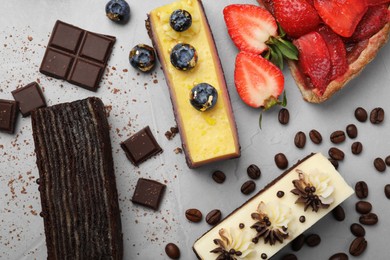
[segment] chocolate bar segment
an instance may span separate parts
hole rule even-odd
[[[46,107],[46,102],[44,96],[40,87],[37,82],[33,82],[23,87],[12,91],[12,94],[14,98],[18,103],[19,108],[21,113],[22,113],[23,117],[26,117],[30,115],[33,110],[38,108],[45,107]]]
[[[32,126],[40,180],[39,185],[48,254],[48,259],[122,259],[123,251],[123,246],[120,215],[109,132],[109,128],[102,101],[97,98],[89,98],[70,103],[66,103],[36,110],[32,112]]]
[[[7,132],[11,134],[14,133],[16,123],[18,108],[17,102],[16,101],[0,99],[0,131]]]
[[[148,179],[140,178],[137,183],[132,199],[132,202],[137,204],[157,210],[158,209],[164,192],[166,187],[167,186],[156,181]]]
[[[63,22],[58,20],[55,25],[40,67],[40,72],[46,75],[56,78],[66,80],[71,83],[89,90],[96,91],[98,87],[105,68],[115,42],[115,37],[93,33]]]

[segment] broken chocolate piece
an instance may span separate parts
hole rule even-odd
[[[46,107],[46,102],[43,94],[41,89],[38,84],[39,83],[33,82],[23,87],[12,91],[12,94],[14,98],[18,103],[19,108],[21,113],[22,113],[23,117],[26,117],[30,115],[32,110],[39,108]]]
[[[14,133],[16,122],[18,110],[17,107],[18,106],[16,101],[0,99],[0,131],[7,132],[11,134]]]
[[[132,198],[132,202],[137,204],[157,210],[158,209],[164,192],[166,187],[165,185],[153,180],[141,178],[139,178]]]

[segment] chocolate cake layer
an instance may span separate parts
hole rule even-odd
[[[36,110],[32,112],[32,126],[40,180],[39,185],[48,254],[48,259],[122,259],[123,251],[123,246],[120,215],[109,133],[109,128],[102,101],[97,98],[89,98],[70,103],[66,103]]]

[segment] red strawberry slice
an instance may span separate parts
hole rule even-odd
[[[322,26],[318,31],[324,40],[327,46],[330,57],[331,63],[331,69],[330,80],[333,80],[342,75],[348,70],[348,64],[347,59],[346,48],[340,36],[335,33],[327,26]]]
[[[269,61],[258,55],[246,52],[239,52],[236,58],[234,77],[237,91],[242,100],[248,105],[256,108],[261,107],[268,108],[274,104],[275,104],[277,99],[284,89],[284,77],[282,71],[276,66]]]
[[[354,34],[347,41],[356,42],[361,41],[369,38],[378,32],[389,21],[389,17],[388,4],[381,4],[383,5],[370,6],[360,22],[356,28]]]
[[[367,5],[371,6],[378,5],[386,3],[390,3],[390,0],[366,0]]]
[[[303,35],[312,31],[316,30],[319,25],[321,20],[316,10],[310,3],[305,0],[273,0],[274,14],[277,20],[286,33],[293,38],[297,38]]]
[[[268,49],[268,47],[265,43],[269,38],[271,36],[277,36],[277,25],[273,16],[266,10],[258,6],[246,4],[233,4],[224,8],[223,12],[225,21],[229,34],[237,48],[242,51],[246,51],[259,54]]]
[[[293,42],[298,49],[299,53],[298,65],[303,73],[307,78],[309,82],[308,83],[312,85],[316,94],[320,96],[323,94],[330,80],[331,70],[331,61],[328,49],[326,44],[324,40],[321,35],[317,32],[312,32],[299,38]]]
[[[367,10],[367,6],[364,0],[314,0],[314,5],[323,21],[335,32],[340,35],[346,37],[350,37],[354,32],[356,27]]]

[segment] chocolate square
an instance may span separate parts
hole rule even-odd
[[[76,53],[78,50],[80,39],[84,32],[82,29],[76,27],[69,24],[61,23],[56,22],[53,32],[53,34],[51,40],[51,45],[72,53]]]
[[[148,179],[141,178],[139,178],[132,198],[132,202],[143,206],[151,208],[155,210],[158,210],[164,191],[165,191],[166,185],[160,183],[156,181]]]
[[[18,109],[17,111],[17,103],[16,101],[8,100],[4,100],[0,99],[0,131],[2,131],[7,132],[11,134],[14,133],[16,122]]]
[[[62,79],[67,77],[70,68],[73,62],[73,57],[51,49],[46,51],[44,58],[41,65],[41,72],[43,71],[48,75],[52,77]]]
[[[93,59],[97,61],[97,62],[104,63],[106,62],[109,56],[112,44],[113,44],[112,40],[94,33],[91,33],[87,32],[83,45],[80,52],[80,56]]]
[[[30,115],[31,111],[38,108],[45,107],[46,107],[46,102],[40,87],[39,87],[38,83],[34,82],[33,82],[23,87],[12,91],[12,94],[14,98],[18,103],[20,112],[22,113],[23,117],[26,117]]]
[[[120,144],[122,148],[125,152],[127,157],[133,164],[137,166],[141,163],[155,155],[163,151],[155,139],[148,125],[147,126]]]
[[[98,81],[100,77],[100,74],[103,73],[103,67],[96,64],[93,64],[80,59],[75,63],[74,68],[69,77],[69,82],[83,87],[90,90],[95,90],[94,87],[95,86],[99,83]]]

